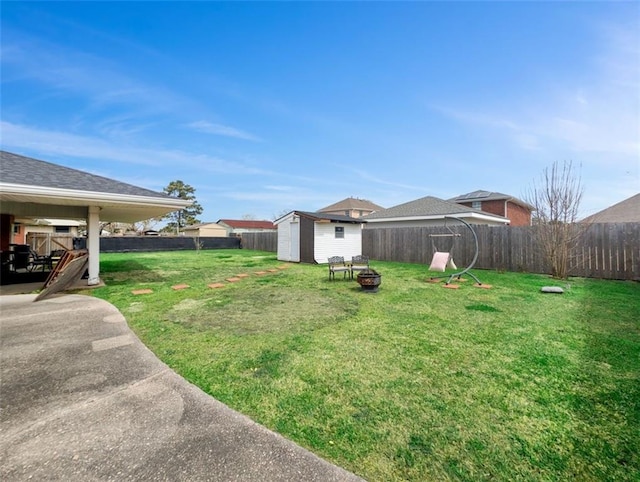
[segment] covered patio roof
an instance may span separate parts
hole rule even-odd
[[[16,217],[61,218],[66,219],[86,219],[88,228],[87,247],[89,254],[89,285],[99,284],[99,221],[130,223],[164,215],[170,212],[186,208],[190,205],[191,201],[180,199],[122,182],[44,161],[0,150],[0,213],[1,251],[8,250],[11,236],[10,226]]]
[[[5,151],[0,151],[0,200],[2,213],[16,216],[41,217],[45,218],[86,219],[88,214],[88,206],[98,206],[100,220],[111,222],[134,222],[160,216],[189,206],[191,202],[111,179]]]

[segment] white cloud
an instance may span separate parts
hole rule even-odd
[[[27,150],[37,152],[46,157],[51,155],[66,156],[82,159],[97,159],[109,162],[116,162],[163,167],[171,167],[178,170],[186,166],[203,171],[218,173],[261,175],[269,174],[266,171],[208,155],[196,154],[178,150],[138,148],[109,142],[103,139],[95,137],[89,137],[53,131],[49,131],[1,121],[0,126],[2,133],[2,144],[4,149]]]
[[[216,135],[241,139],[253,141],[261,141],[258,137],[244,131],[228,126],[220,124],[207,122],[208,121],[197,121],[189,124],[186,126],[200,132]]]

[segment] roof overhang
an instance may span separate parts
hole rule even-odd
[[[363,224],[367,222],[359,218],[349,218],[345,216],[337,216],[328,214],[307,212],[294,210],[282,216],[274,221],[272,222],[276,226],[291,216],[296,216],[312,220],[317,223],[331,223],[354,224]]]
[[[408,216],[401,216],[395,217],[366,219],[368,223],[394,222],[409,221],[443,220],[448,217],[458,217],[466,220],[492,222],[497,223],[508,224],[510,223],[509,219],[498,216],[486,215],[481,213],[471,212],[466,213],[461,213],[441,215],[430,215]]]
[[[193,202],[177,198],[142,196],[66,189],[18,184],[0,183],[0,200],[2,212],[19,216],[40,216],[50,218],[61,217],[66,219],[81,218],[87,218],[88,206],[96,206],[100,208],[100,219],[105,221],[118,222],[134,222],[164,215],[170,212],[186,208]]]

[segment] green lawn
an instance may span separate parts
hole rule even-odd
[[[374,261],[371,265],[383,274],[379,293],[364,294],[355,281],[328,281],[327,266],[288,264],[286,269],[258,276],[255,272],[284,265],[273,254],[246,250],[217,250],[195,252],[103,254],[101,260],[102,277],[108,286],[88,292],[117,305],[141,340],[174,370],[221,401],[323,457],[371,481],[480,480],[640,480],[640,283],[575,279],[560,283],[540,275],[475,271],[482,281],[493,286],[490,290],[475,288],[470,280],[454,291],[425,281],[429,275],[426,266]],[[540,294],[540,287],[553,284],[565,287],[565,294]],[[251,275],[234,284],[223,280],[242,272]],[[133,296],[132,289],[152,288],[153,294]],[[191,287],[177,292],[170,286],[184,282]],[[208,283],[223,282],[224,288],[210,289]]]

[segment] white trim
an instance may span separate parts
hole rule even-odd
[[[505,218],[471,212],[466,213],[461,213],[442,215],[401,216],[397,217],[379,218],[372,219],[366,218],[367,223],[386,222],[409,221],[432,220],[436,220],[443,219],[447,216],[452,216],[460,218],[469,218],[487,221],[501,222],[505,224],[509,224],[509,220]]]
[[[187,201],[177,198],[170,198],[120,194],[46,187],[17,184],[5,183],[0,183],[0,194],[19,195],[26,195],[51,199],[64,199],[93,204],[106,202],[112,204],[131,204],[153,206],[164,206],[174,208],[183,208],[192,205],[191,201]]]

